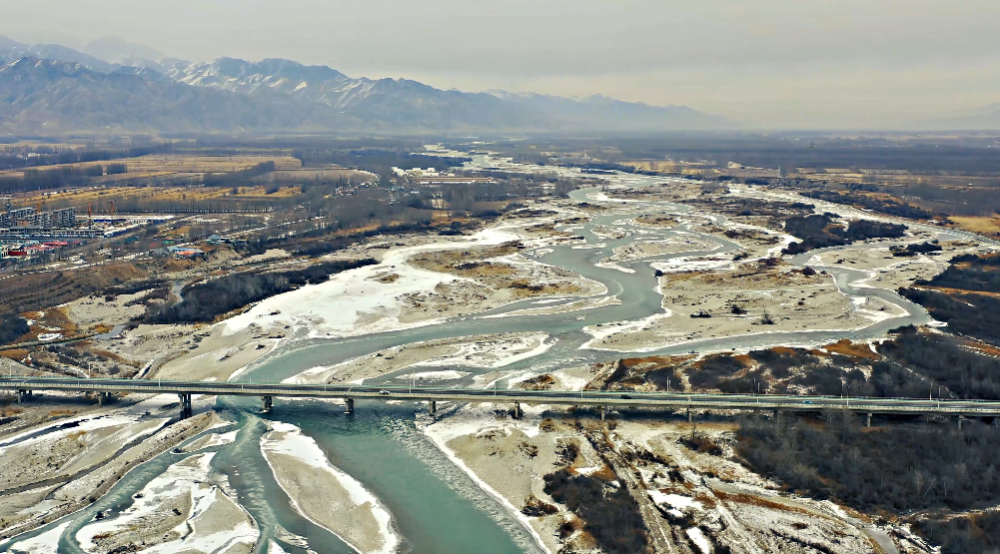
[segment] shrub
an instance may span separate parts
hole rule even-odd
[[[26,321],[17,314],[0,314],[0,344],[7,344],[12,343],[21,337],[27,334],[30,330]]]
[[[581,475],[573,475],[566,469],[544,476],[545,486],[543,490],[558,502],[565,505],[583,521],[586,529],[594,538],[600,548],[605,551],[623,554],[645,554],[648,543],[647,530],[637,504],[626,487],[610,487],[607,482],[594,477]]]

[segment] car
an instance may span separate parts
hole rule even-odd
[[[814,403],[810,400],[806,400],[802,403],[808,405],[810,405]]]
[[[383,390],[379,390],[378,393],[380,395],[389,395],[392,393],[388,390],[382,389]]]
[[[629,395],[621,395],[621,398],[624,399],[630,399],[633,397]]]

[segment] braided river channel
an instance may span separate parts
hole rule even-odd
[[[275,478],[261,450],[261,436],[276,422],[292,424],[317,443],[332,465],[361,483],[392,514],[392,525],[400,540],[396,551],[430,554],[541,552],[534,539],[511,512],[488,494],[420,432],[417,423],[428,416],[423,405],[359,400],[354,414],[346,414],[342,405],[325,401],[276,399],[274,410],[262,414],[258,399],[218,398],[200,409],[219,409],[237,435],[234,441],[208,450],[217,452],[211,462],[214,476],[253,517],[261,534],[255,552],[264,553],[278,544],[283,552],[345,554],[356,551],[331,531],[299,514]],[[666,239],[680,232],[714,248],[618,263],[619,268],[597,266],[617,248],[634,240],[634,235],[614,240],[594,234],[594,227],[613,227],[628,233],[639,230],[620,215],[599,215],[589,222],[567,228],[587,242],[546,247],[543,252],[527,253],[543,263],[558,266],[603,284],[618,301],[583,310],[535,315],[503,315],[539,305],[537,300],[524,301],[482,314],[409,329],[341,339],[314,339],[288,344],[253,365],[239,378],[262,382],[277,382],[318,366],[327,366],[394,346],[430,340],[499,333],[532,331],[548,334],[553,345],[544,352],[503,367],[508,373],[541,373],[623,357],[619,352],[584,348],[591,337],[582,328],[624,321],[634,321],[664,313],[651,262],[722,255],[740,248],[734,243],[682,227],[674,230],[642,228],[643,240]],[[841,339],[862,340],[879,337],[892,327],[931,322],[927,312],[888,290],[854,285],[869,276],[866,272],[837,267],[824,267],[836,280],[842,292],[853,297],[876,297],[900,307],[907,315],[849,331],[793,331],[708,339],[645,350],[650,355],[827,343]],[[75,534],[100,512],[109,519],[127,511],[136,500],[134,496],[167,468],[190,455],[173,449],[132,470],[105,496],[83,510],[0,545],[0,551],[36,536],[58,537],[59,552],[84,554]],[[601,176],[620,189],[662,186],[670,179],[622,174]],[[686,205],[629,199],[631,206],[651,215],[682,215],[692,209]],[[574,191],[570,199],[580,202],[610,202],[599,187]],[[468,374],[449,383],[471,387],[476,376],[496,369],[461,367]],[[790,258],[790,263],[804,268],[817,252]],[[399,371],[365,383],[391,382]],[[543,304],[548,309],[576,299],[562,299]],[[719,225],[727,221],[722,214],[711,214]]]

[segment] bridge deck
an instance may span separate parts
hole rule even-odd
[[[831,409],[873,413],[968,415],[984,417],[1000,416],[1000,402],[994,401],[881,398],[853,398],[813,396],[661,393],[583,391],[463,389],[436,387],[317,385],[266,383],[91,379],[53,378],[6,376],[0,378],[0,389],[42,391],[253,396],[264,397],[366,399],[425,401],[442,401],[599,406],[614,408],[709,409],[726,410],[769,410],[816,411]]]

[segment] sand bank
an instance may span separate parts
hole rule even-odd
[[[15,554],[58,554],[58,541],[71,522],[68,521],[34,537],[11,545],[10,551]]]
[[[204,430],[219,420],[213,411],[165,426],[165,419],[151,417],[139,419],[132,427],[127,422],[121,428],[121,421],[129,416],[118,413],[108,417],[106,426],[99,420],[77,420],[79,426],[66,429],[54,429],[48,433],[5,448],[5,463],[12,468],[20,468],[7,475],[8,493],[0,497],[0,539],[18,535],[85,507],[103,495],[132,469]],[[42,486],[31,487],[31,483],[46,483]],[[27,443],[28,449],[18,448]],[[93,441],[94,448],[86,447]]]
[[[659,286],[664,296],[662,304],[665,312],[641,320],[604,324],[583,329],[593,337],[583,348],[629,351],[646,351],[703,339],[789,331],[856,330],[886,319],[905,316],[905,312],[894,305],[877,298],[853,297],[844,293],[832,276],[820,274],[810,275],[781,266],[769,267],[756,264],[743,264],[731,271],[695,272],[663,275]]]
[[[212,471],[209,463],[215,455],[210,453],[192,456],[171,466],[142,489],[131,508],[114,518],[98,521],[83,527],[75,537],[86,552],[101,552],[136,544],[147,545],[143,552],[162,553],[187,552],[209,554],[250,554],[260,534],[250,514],[225,494],[222,487],[209,483]]]
[[[410,367],[461,366],[484,368],[498,368],[544,353],[554,344],[546,334],[536,332],[473,336],[413,343],[386,349],[332,366],[322,366],[311,369],[285,380],[292,383],[358,382]]]
[[[272,422],[272,429],[261,438],[261,449],[276,479],[289,498],[293,509],[302,516],[335,534],[361,554],[388,554],[395,552],[401,541],[393,526],[391,515],[379,501],[356,480],[332,465],[316,442],[292,424]]]
[[[524,407],[524,417],[520,420],[507,419],[497,420],[493,411],[499,407],[491,404],[465,405],[447,417],[418,424],[418,428],[458,467],[470,477],[485,492],[495,499],[528,530],[537,545],[548,554],[552,554],[560,549],[555,537],[555,530],[562,521],[561,515],[552,515],[541,518],[530,518],[521,512],[529,498],[536,497],[551,500],[542,490],[545,486],[540,477],[549,471],[555,461],[554,446],[547,444],[549,436],[540,433],[541,414],[545,407]]]
[[[183,448],[183,452],[194,452],[205,449],[210,448],[227,445],[235,441],[238,431],[234,430],[226,433],[209,433],[191,442]]]

